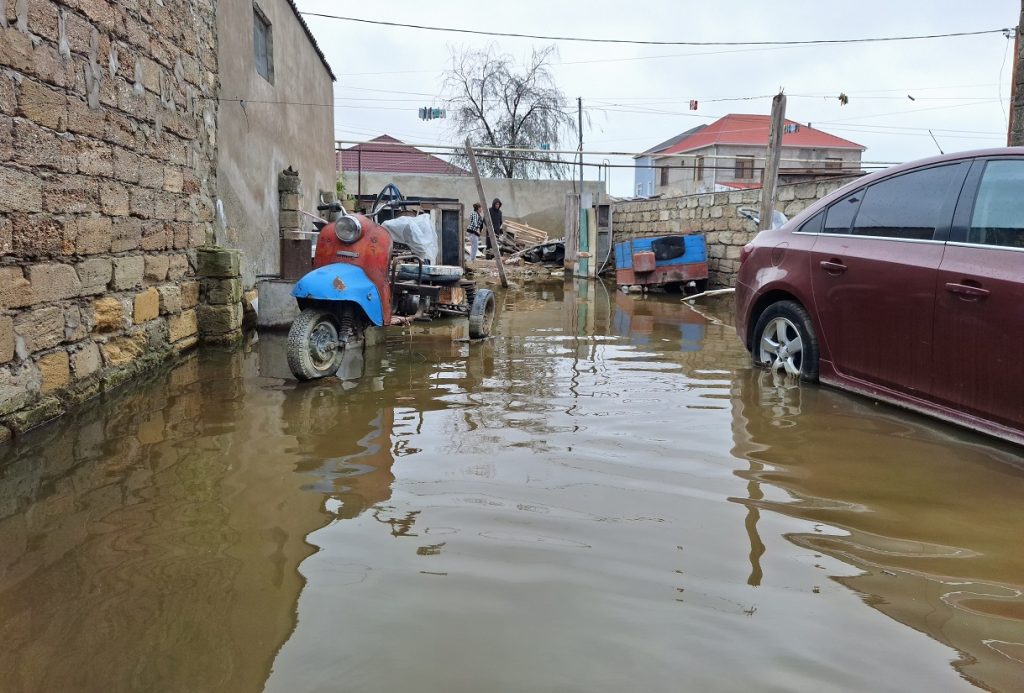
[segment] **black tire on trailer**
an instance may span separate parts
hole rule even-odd
[[[288,335],[287,348],[287,360],[290,369],[298,380],[311,380],[333,375],[339,369],[343,359],[347,335],[343,335],[339,321],[331,312],[317,308],[306,308],[293,322]]]
[[[482,339],[490,336],[496,310],[496,301],[493,292],[489,289],[476,289],[469,311],[469,334],[471,339]]]

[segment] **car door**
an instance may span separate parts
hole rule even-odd
[[[823,228],[812,249],[810,269],[814,299],[827,352],[836,373],[914,395],[927,391],[930,380],[935,281],[956,202],[970,163],[956,162],[913,170],[888,177],[848,195],[829,208]]]
[[[1024,429],[1024,159],[1001,158],[977,161],[964,189],[970,192],[958,207],[947,248],[938,271],[935,321],[937,338],[935,344],[933,394],[936,402],[1020,430]]]

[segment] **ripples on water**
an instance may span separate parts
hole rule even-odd
[[[346,364],[343,379],[299,385],[287,378],[282,339],[272,334],[236,353],[209,351],[36,433],[0,454],[0,684],[3,690],[567,691],[624,690],[950,690],[972,686],[1019,691],[1024,669],[1024,599],[1021,595],[1024,480],[1017,449],[827,389],[797,385],[748,368],[724,302],[698,316],[668,297],[634,298],[591,285],[534,284],[506,295],[495,340],[469,346],[441,327],[393,333]]]

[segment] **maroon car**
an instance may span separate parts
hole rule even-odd
[[[812,381],[817,380],[1024,444],[1024,147],[958,153],[914,162],[863,177],[822,199],[778,229],[760,232],[743,250],[736,290],[736,322],[739,335],[757,363]]]

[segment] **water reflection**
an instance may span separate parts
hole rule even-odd
[[[249,408],[254,404],[277,411],[272,393],[256,392],[245,378],[245,355],[210,352],[114,396],[109,401],[28,437],[20,446],[6,449],[0,462],[0,498],[4,499],[0,522],[0,665],[4,690],[167,690],[258,689],[267,675],[275,652],[294,627],[294,603],[303,584],[295,568],[311,552],[303,537],[328,520],[316,501],[306,497],[290,477],[288,468],[253,463],[257,453],[288,460],[287,441],[262,434],[275,428],[272,417]]]
[[[1019,551],[1006,551],[1024,536],[1024,516],[1019,512],[1024,486],[1017,449],[831,390],[797,385],[790,380],[755,370],[738,376],[733,404],[734,455],[749,461],[749,469],[736,473],[748,481],[748,497],[733,499],[748,506],[748,529],[763,509],[813,521],[816,531],[791,533],[787,538],[797,545],[857,566],[862,573],[832,578],[859,594],[866,604],[960,652],[954,666],[968,681],[993,690],[1017,690],[1024,677],[1024,557]],[[783,500],[766,500],[757,488],[766,483],[787,492]],[[751,530],[752,556],[764,546]]]
[[[1020,473],[1012,449],[848,396],[755,372],[730,326],[728,302],[710,300],[695,313],[670,296],[627,296],[601,284],[557,280],[503,293],[496,339],[468,346],[439,323],[380,333],[376,346],[349,353],[340,378],[299,385],[288,377],[282,336],[264,335],[245,351],[205,353],[0,452],[0,688],[7,690],[332,690],[391,691],[563,690],[908,689],[951,690],[968,680],[996,690],[1015,690],[1022,650]]]

